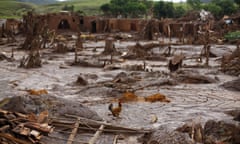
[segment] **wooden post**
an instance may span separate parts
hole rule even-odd
[[[205,35],[205,50],[206,54],[205,52],[206,57],[206,61],[205,65],[208,66],[209,64],[209,60],[210,50],[209,39],[210,35],[209,31],[209,27],[207,27]]]
[[[76,44],[75,51],[75,63],[79,62],[78,61],[78,51],[82,50],[83,48],[83,43],[81,38],[81,34],[82,33],[78,32]]]
[[[208,66],[209,65],[209,61],[210,49],[211,46],[210,45],[206,45],[205,47],[206,51],[206,61],[205,65]]]
[[[11,58],[14,58],[14,49],[12,47],[12,51]]]
[[[169,42],[168,47],[168,51],[167,55],[170,56],[171,56],[171,46]]]
[[[168,28],[168,32],[169,42],[171,42],[171,32],[170,23],[167,28]]]
[[[184,45],[185,41],[185,22],[182,27],[182,42]]]

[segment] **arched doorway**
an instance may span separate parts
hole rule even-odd
[[[66,19],[62,19],[64,20],[61,20],[58,26],[58,29],[70,29],[70,26],[67,20]]]
[[[94,33],[98,32],[97,31],[97,25],[96,21],[93,21],[91,22],[92,28],[91,32]]]
[[[136,25],[135,23],[131,23],[130,28],[131,26],[131,31],[136,31],[137,30]]]

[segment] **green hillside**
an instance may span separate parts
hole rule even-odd
[[[95,1],[89,0],[74,0],[63,2],[58,2],[53,4],[43,5],[39,5],[31,3],[37,1],[35,0],[27,0],[30,2],[20,2],[16,0],[0,0],[0,19],[7,18],[20,18],[22,15],[23,14],[30,10],[34,9],[36,12],[41,13],[46,13],[57,12],[61,11],[64,6],[72,6],[74,7],[74,11],[83,11],[85,14],[90,15],[95,15],[100,13],[100,6],[105,3],[107,3],[111,0],[93,0]],[[46,0],[44,1],[48,1],[50,0]]]
[[[38,6],[35,5],[30,3],[19,2],[12,0],[0,0],[0,17],[1,19],[6,18],[14,18],[21,17],[22,14],[29,10],[34,9]]]
[[[79,10],[84,12],[85,14],[90,15],[94,15],[99,14],[100,10],[101,9],[99,9],[101,5],[107,3],[111,1],[109,0],[70,0],[72,1],[61,2],[54,4],[53,4],[42,6],[37,10],[40,12],[56,12],[61,11],[63,7],[67,5],[68,6],[74,6],[74,11],[79,11]]]
[[[56,3],[56,0],[18,0],[16,1],[23,2],[28,2],[36,4],[47,4]]]

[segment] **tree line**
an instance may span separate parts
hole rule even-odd
[[[108,4],[103,4],[100,8],[102,12],[106,15],[114,17],[120,16],[126,18],[139,18],[150,15],[155,17],[156,18],[177,18],[182,16],[188,12],[189,11],[194,10],[198,10],[203,9],[211,12],[216,18],[220,18],[225,15],[229,15],[238,11],[240,7],[240,0],[211,0],[211,2],[207,3],[203,3],[199,0],[187,0],[187,3],[184,5],[180,5],[176,6],[173,2],[169,2],[159,1],[155,2],[146,0],[111,0]]]

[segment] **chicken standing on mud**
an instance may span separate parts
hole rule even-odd
[[[113,104],[111,103],[108,108],[109,108],[109,109],[114,117],[119,117],[120,113],[122,109],[122,105],[121,102],[118,102],[118,107],[113,107]]]

